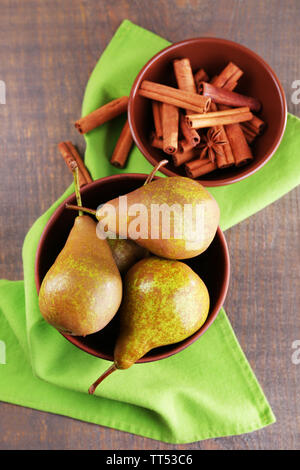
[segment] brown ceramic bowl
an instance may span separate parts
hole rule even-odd
[[[267,128],[263,135],[256,139],[253,149],[254,158],[252,162],[243,167],[218,170],[199,178],[199,182],[205,186],[219,186],[232,183],[243,179],[257,171],[272,157],[280,142],[285,129],[287,114],[286,101],[283,89],[276,75],[266,62],[255,53],[243,46],[228,40],[213,38],[196,38],[176,43],[168,47],[157,54],[142,68],[135,81],[130,94],[128,113],[129,122],[132,134],[136,144],[141,152],[154,167],[160,159],[167,157],[161,150],[151,147],[149,140],[150,131],[153,130],[153,124],[150,100],[138,95],[138,90],[143,80],[148,80],[176,87],[173,76],[172,61],[179,58],[189,58],[194,71],[204,68],[211,78],[220,72],[230,61],[236,63],[244,72],[235,91],[258,98],[262,104],[262,110],[259,115],[267,124]],[[168,176],[184,175],[184,169],[174,167],[171,162],[160,170]]]
[[[190,337],[179,343],[154,349],[137,362],[152,362],[170,356],[182,350],[192,343],[202,335],[214,321],[224,301],[227,292],[230,270],[228,248],[222,232],[219,227],[215,237],[209,248],[202,254],[185,262],[204,280],[209,291],[211,304],[208,317],[204,325]],[[38,293],[44,277],[64,245],[74,222],[77,212],[66,209],[65,202],[76,204],[74,195],[70,195],[55,211],[46,225],[39,242],[36,255],[35,266],[35,282]],[[83,187],[81,191],[83,205],[95,209],[100,204],[136,189],[144,183],[147,175],[139,174],[123,174],[111,176],[98,180]],[[64,335],[71,343],[94,356],[113,361],[113,352],[118,330],[118,314],[101,332],[83,337]]]

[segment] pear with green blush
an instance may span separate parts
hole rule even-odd
[[[97,386],[109,375],[114,371],[128,369],[147,353],[154,348],[180,342],[195,333],[204,323],[208,315],[210,302],[208,291],[203,281],[189,266],[182,262],[160,258],[153,256],[142,260],[135,264],[127,273],[124,280],[124,295],[120,310],[120,330],[114,350],[114,363],[89,389],[89,393],[93,394]]]

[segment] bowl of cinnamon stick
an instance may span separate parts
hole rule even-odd
[[[155,55],[140,71],[134,83],[130,94],[128,108],[128,119],[133,139],[141,152],[149,162],[155,166],[160,161],[167,158],[170,163],[160,170],[168,176],[187,176],[197,180],[205,186],[219,186],[233,183],[249,176],[261,168],[274,154],[284,134],[287,116],[287,109],[285,95],[279,80],[274,72],[264,60],[251,50],[237,43],[227,40],[215,38],[196,38],[173,44]]]

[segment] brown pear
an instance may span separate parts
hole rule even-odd
[[[118,310],[122,296],[122,283],[120,275],[108,244],[106,240],[100,240],[96,235],[96,222],[88,216],[77,216],[71,231],[64,247],[47,273],[42,283],[39,295],[39,302],[40,310],[45,320],[62,332],[72,335],[84,336],[98,331],[105,327]]]
[[[94,393],[95,389],[102,380],[115,370],[129,368],[149,351],[154,348],[179,342],[196,332],[203,324],[207,317],[209,309],[209,293],[203,281],[189,266],[182,262],[154,257],[149,257],[138,262],[126,274],[124,282],[124,295],[120,310],[120,331],[114,350],[114,364],[89,388],[89,393]]]
[[[113,258],[111,250],[106,240],[99,239],[96,233],[97,223],[79,210],[79,214],[76,218],[65,245],[44,278],[39,293],[39,304],[40,310],[45,320],[63,333],[74,335],[83,336],[97,332],[106,326],[118,310],[122,297],[122,283],[119,271]],[[81,200],[78,179],[78,169],[75,162],[73,170],[77,203],[81,208]]]
[[[111,227],[119,236],[133,239],[138,244],[158,256],[171,259],[185,259],[197,256],[208,248],[214,237],[218,226],[220,211],[217,203],[210,193],[197,182],[185,177],[170,177],[155,180],[127,194],[125,199],[116,198],[101,206],[96,213],[97,219],[106,226]],[[137,207],[137,203],[142,208],[131,213],[131,209]],[[133,226],[139,230],[132,230]]]
[[[121,239],[117,238],[113,239],[111,238],[107,238],[108,243],[111,249],[113,257],[120,272],[122,274],[126,273],[136,262],[148,255],[148,251],[144,248],[140,246],[132,241],[128,239]]]

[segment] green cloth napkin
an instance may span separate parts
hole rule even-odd
[[[89,355],[78,349],[67,341],[41,318],[38,306],[38,299],[34,282],[34,262],[37,245],[44,226],[55,209],[73,190],[73,185],[34,224],[26,236],[23,249],[24,281],[0,281],[0,400],[59,414],[171,443],[187,443],[204,439],[250,432],[273,423],[276,419],[239,345],[223,308],[212,326],[200,339],[179,354],[155,363],[135,365],[128,370],[115,373],[98,388],[94,397],[87,394],[88,386],[108,367],[108,362]],[[285,136],[276,154],[259,172],[243,181],[229,186],[211,189],[221,208],[223,229],[230,227],[271,203],[300,183],[300,121],[289,114]],[[106,102],[129,92],[135,76],[148,59],[168,44],[165,40],[125,20],[118,30],[93,71],[86,90],[82,111],[84,115]],[[108,162],[124,120],[123,116],[87,134],[86,162],[94,178],[118,172]],[[137,149],[133,147],[127,168],[122,171],[148,173],[152,168]],[[239,312],[229,312],[235,316]]]

